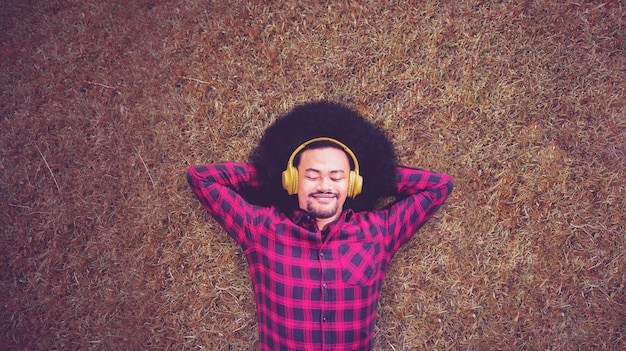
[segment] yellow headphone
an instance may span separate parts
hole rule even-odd
[[[282,183],[283,187],[288,193],[290,195],[296,194],[298,187],[298,172],[297,168],[293,166],[293,162],[297,154],[308,145],[314,142],[321,141],[330,141],[342,147],[344,151],[350,155],[354,163],[355,169],[350,171],[347,196],[353,198],[360,194],[362,190],[363,180],[362,176],[359,175],[359,165],[355,155],[346,145],[335,139],[327,137],[318,137],[305,142],[295,149],[288,160],[287,168],[282,172]]]

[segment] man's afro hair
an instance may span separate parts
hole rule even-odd
[[[274,205],[287,212],[297,209],[297,196],[289,196],[282,186],[282,173],[285,169],[292,152],[304,142],[322,136],[333,138],[347,145],[355,154],[360,166],[359,172],[363,179],[363,189],[361,194],[352,199],[348,198],[344,207],[358,211],[376,209],[386,199],[395,195],[396,169],[396,155],[392,144],[384,132],[366,120],[356,111],[342,104],[326,101],[317,101],[299,105],[280,117],[266,129],[258,145],[251,154],[250,161],[257,169],[257,175],[260,184],[258,188],[244,194],[250,202],[262,205]]]

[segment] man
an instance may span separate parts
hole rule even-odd
[[[360,174],[359,159],[349,146],[335,138],[319,135],[302,143],[293,150],[282,173],[282,192],[297,200],[297,207],[290,210],[286,207],[253,203],[241,194],[260,186],[259,166],[230,162],[189,167],[188,182],[204,207],[239,244],[247,257],[256,299],[260,350],[371,350],[377,303],[387,268],[393,255],[440,207],[453,189],[450,176],[424,170],[402,167],[395,167],[396,201],[387,207],[356,211],[345,204],[368,188],[368,178]],[[312,105],[332,117],[334,111],[345,112],[345,108],[335,104]]]

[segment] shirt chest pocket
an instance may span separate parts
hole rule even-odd
[[[357,243],[343,244],[338,247],[339,255],[342,268],[342,280],[346,283],[351,285],[368,286],[375,282],[379,267],[380,244],[368,242],[359,242]]]

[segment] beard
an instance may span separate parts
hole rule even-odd
[[[307,203],[307,212],[317,218],[323,219],[330,218],[336,215],[339,209],[338,201],[337,200],[338,196],[335,197],[334,203],[324,204],[315,203],[312,197],[316,194],[310,194]]]

